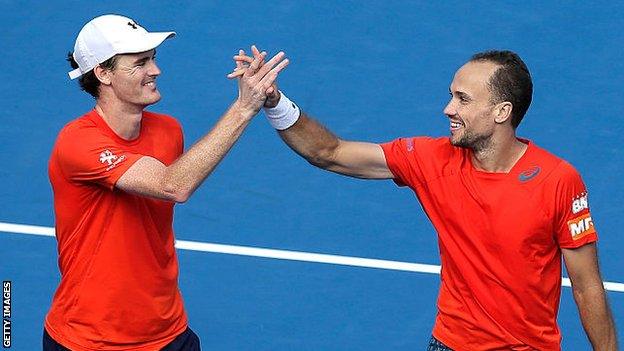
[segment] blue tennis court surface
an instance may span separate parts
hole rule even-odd
[[[224,78],[233,66],[230,56],[254,43],[271,54],[283,49],[292,62],[280,78],[280,87],[299,105],[345,139],[383,142],[399,136],[447,134],[448,122],[442,113],[454,71],[475,52],[491,48],[516,50],[531,69],[535,87],[534,101],[519,129],[519,134],[569,161],[581,172],[589,189],[592,212],[598,233],[602,274],[605,281],[624,283],[624,265],[621,258],[624,195],[623,166],[624,119],[622,115],[624,64],[622,24],[624,5],[618,2],[569,3],[524,1],[523,5],[484,2],[352,1],[120,2],[0,1],[0,121],[1,222],[53,227],[52,193],[47,178],[47,160],[57,133],[64,124],[92,108],[93,100],[66,77],[70,67],[64,59],[82,25],[97,15],[114,12],[130,16],[150,30],[175,30],[179,35],[158,49],[158,62],[163,72],[158,81],[163,100],[150,109],[176,116],[184,127],[187,147],[208,131],[237,95],[236,84]],[[179,249],[180,283],[192,327],[200,336],[205,350],[424,350],[434,319],[439,276],[432,274],[193,251]],[[349,179],[315,169],[289,150],[260,115],[217,169],[186,204],[176,207],[175,228],[178,239],[202,242],[370,258],[437,265],[439,261],[435,233],[410,190],[397,188],[391,181],[365,181]],[[39,350],[43,319],[59,279],[55,238],[0,232],[0,278],[13,282],[13,350]],[[569,288],[563,288],[559,318],[564,350],[589,350]],[[624,325],[624,292],[608,292],[617,325]]]

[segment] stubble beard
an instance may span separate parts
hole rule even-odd
[[[473,152],[478,153],[488,149],[491,145],[492,133],[488,134],[477,134],[469,130],[465,130],[461,136],[458,140],[454,140],[451,138],[452,145],[459,147],[473,150]]]

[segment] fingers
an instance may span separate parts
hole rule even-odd
[[[260,77],[261,78],[265,76],[274,66],[284,59],[285,55],[284,52],[281,51],[277,54],[270,60],[259,69],[256,75]]]
[[[252,54],[254,57],[255,58],[259,57],[260,53],[261,54],[260,52],[255,45],[252,45],[251,48]]]
[[[237,62],[237,66],[239,63],[242,64],[246,63],[251,64],[249,63],[253,62],[254,58],[246,55],[236,55],[232,58]]]
[[[258,58],[261,59],[259,66],[260,67],[262,67],[265,63],[264,59],[266,58],[267,54],[265,51],[260,52],[255,45],[252,45],[251,50],[254,57],[254,58]],[[265,55],[263,57],[259,57],[263,54]]]
[[[236,69],[236,70],[232,72],[227,75],[227,78],[232,79],[240,77],[244,75],[246,69],[244,68],[240,69]]]
[[[238,56],[234,56],[234,58],[236,62],[236,68],[237,70],[243,68],[243,63],[242,61],[237,59],[237,57],[243,57],[245,54],[244,50],[240,49],[239,51],[239,55]]]
[[[245,73],[245,69],[253,62],[254,58],[246,55],[245,50],[239,49],[238,55],[233,56],[236,66],[234,70],[226,76],[228,79],[232,79],[240,77]]]
[[[244,50],[240,49],[238,55],[232,56],[236,64],[235,68],[232,72],[227,75],[227,78],[232,79],[240,77],[245,73],[245,69],[253,62],[254,58],[246,55]]]
[[[248,77],[254,76],[256,72],[260,66],[261,62],[264,61],[264,57],[266,56],[266,52],[263,52],[256,56],[250,65],[245,71],[243,76]]]
[[[244,50],[239,50],[238,55],[232,56],[236,63],[236,67],[233,72],[228,74],[227,78],[231,79],[243,77],[265,83],[268,81],[272,82],[266,88],[266,94],[273,94],[275,90],[272,83],[274,82],[279,72],[285,68],[288,64],[288,60],[283,60],[285,56],[284,52],[280,52],[274,56],[267,62],[265,64],[266,52],[260,52],[256,46],[252,44],[251,49],[253,57],[246,55]],[[271,72],[272,78],[264,79]]]
[[[263,77],[259,83],[264,89],[268,94],[268,89],[273,85],[279,73],[289,64],[289,60],[288,59],[284,59],[284,60],[280,62]]]
[[[237,100],[240,107],[244,110],[256,113],[263,106],[275,106],[280,96],[275,84],[278,74],[289,64],[289,60],[285,58],[285,54],[281,51],[265,63],[267,53],[263,51],[261,53],[254,44],[251,48],[252,57],[247,56],[242,50],[238,51],[239,55],[234,56],[236,63],[236,67],[234,71],[228,75],[228,78],[239,77],[239,96]]]
[[[261,67],[265,64],[264,60],[267,54],[265,51],[260,52],[256,46],[252,44],[251,48],[252,54],[254,59],[260,59],[260,62],[259,67]]]
[[[255,58],[245,55],[237,55],[233,56],[233,59],[241,63],[251,63],[254,59]]]
[[[260,52],[256,46],[252,44],[251,49],[253,57],[247,56],[244,50],[240,49],[238,55],[232,56],[236,63],[236,67],[232,73],[228,74],[227,77],[231,79],[240,76],[241,74],[237,74],[238,70],[250,67],[254,60],[259,60],[259,63],[257,67],[263,67],[265,64],[264,58],[265,60],[267,53],[265,52]],[[262,71],[262,77],[269,70],[272,66]]]

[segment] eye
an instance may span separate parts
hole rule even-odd
[[[469,103],[470,101],[471,100],[467,97],[463,95],[462,95],[458,98],[460,99],[460,103],[465,105]]]

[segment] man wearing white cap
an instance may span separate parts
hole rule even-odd
[[[178,269],[172,225],[173,205],[186,200],[218,164],[265,102],[267,93],[278,74],[289,63],[281,52],[265,63],[266,52],[251,64],[249,71],[239,82],[239,96],[209,133],[183,154],[183,131],[175,118],[143,110],[148,106],[159,101],[161,97],[156,85],[160,71],[154,60],[155,48],[165,40],[174,36],[174,32],[149,33],[132,19],[116,15],[104,15],[96,18],[86,24],[78,35],[70,61],[75,69],[69,73],[70,78],[80,78],[80,87],[96,99],[95,108],[65,126],[59,134],[49,162],[49,177],[53,188],[61,281],[45,320],[43,350],[200,350],[199,339],[188,327],[187,318],[178,286]]]

